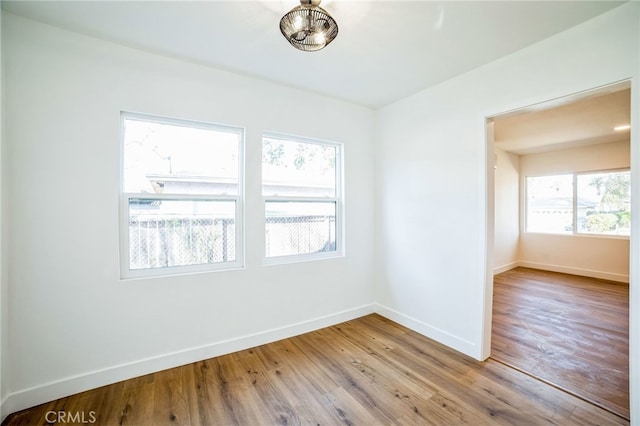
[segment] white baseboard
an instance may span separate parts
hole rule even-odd
[[[242,350],[313,331],[370,314],[375,312],[375,305],[371,304],[286,326],[236,338],[132,362],[86,373],[66,378],[8,394],[0,406],[2,422],[11,413],[81,392],[136,377]]]
[[[522,265],[519,264],[521,263],[516,261],[517,262],[513,262],[497,267],[495,267],[493,273],[495,274],[499,274],[510,270]]]
[[[441,343],[464,354],[472,357],[478,360],[482,360],[479,348],[471,342],[425,323],[380,304],[376,304],[376,313],[384,317],[408,328],[418,333]]]
[[[619,274],[600,271],[569,267],[558,265],[546,264],[534,262],[522,261],[518,261],[518,266],[549,271],[589,277],[625,283],[629,284],[629,275]]]
[[[5,410],[6,402],[8,398],[9,397],[5,397],[0,400],[0,423],[4,422],[5,418],[10,414],[9,412]]]

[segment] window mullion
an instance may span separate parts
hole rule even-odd
[[[263,198],[265,202],[277,202],[281,201],[284,202],[288,201],[305,202],[332,202],[337,203],[340,198],[334,197],[314,197],[292,196],[267,196]]]
[[[178,200],[191,201],[239,201],[239,195],[219,195],[197,194],[157,194],[135,193],[125,193],[124,195],[127,200],[131,199],[150,200],[173,200],[180,201]]]
[[[573,174],[573,184],[572,217],[572,230],[573,235],[578,233],[577,224],[577,216],[578,212],[577,205],[577,197],[578,193],[577,182],[577,174]]]

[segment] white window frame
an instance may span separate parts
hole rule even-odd
[[[244,196],[245,130],[239,127],[157,116],[123,111],[121,115],[120,168],[120,265],[121,279],[130,279],[165,276],[237,269],[244,268]],[[130,119],[186,127],[227,132],[237,134],[239,139],[238,148],[238,190],[236,195],[178,194],[157,194],[129,193],[125,192],[124,160],[125,150],[125,119]],[[130,270],[129,221],[129,203],[131,199],[149,200],[192,201],[235,201],[235,261],[142,269]]]
[[[335,250],[329,252],[309,253],[266,257],[266,242],[263,245],[263,261],[265,265],[273,265],[302,262],[343,257],[345,256],[344,203],[343,197],[344,191],[344,147],[343,143],[281,133],[271,132],[263,132],[260,147],[262,159],[263,144],[265,139],[272,139],[300,143],[312,144],[332,147],[336,150],[335,165],[335,193],[333,197],[284,196],[263,196],[264,213],[263,218],[263,235],[266,239],[266,204],[270,202],[302,202],[335,203],[336,208],[335,217]],[[263,189],[264,182],[261,178],[261,193]]]
[[[524,232],[530,234],[540,234],[564,236],[573,236],[616,239],[629,239],[630,235],[617,235],[582,232],[578,232],[577,227],[578,216],[577,211],[578,194],[577,181],[579,176],[594,174],[616,173],[631,172],[630,168],[619,168],[615,169],[603,169],[575,172],[563,172],[547,174],[529,175],[524,177],[523,181],[524,191]],[[572,193],[572,231],[564,233],[533,231],[528,231],[528,206],[529,198],[528,193],[529,189],[527,183],[527,178],[533,177],[556,176],[558,175],[571,175],[573,188]]]

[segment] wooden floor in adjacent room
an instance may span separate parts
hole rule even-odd
[[[517,268],[494,276],[492,358],[517,368],[586,399],[628,419],[629,413],[629,302],[628,285],[603,280],[524,268]]]
[[[375,314],[303,335],[103,387],[26,410],[10,416],[5,423],[9,425],[45,424],[47,412],[84,413],[86,420],[92,413],[99,425],[312,425],[442,425],[451,424],[492,425],[525,425],[546,424],[569,425],[627,425],[628,421],[495,361],[478,362]]]

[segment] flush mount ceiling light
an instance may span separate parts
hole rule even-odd
[[[338,33],[338,27],[335,21],[323,8],[319,7],[320,0],[300,0],[300,5],[295,7],[283,16],[280,22],[280,29],[282,33],[292,46],[300,50],[307,51],[316,51],[322,49],[334,40]]]

